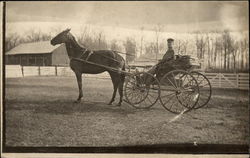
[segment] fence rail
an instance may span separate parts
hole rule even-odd
[[[10,65],[6,65],[6,78],[26,77],[27,76],[74,76],[74,74],[72,70],[68,67],[50,66],[43,67],[34,66],[30,66]],[[249,88],[249,74],[247,73],[204,73],[206,76],[210,81],[213,88],[224,88],[241,89],[248,90]],[[108,73],[106,71],[105,73],[97,74],[94,75],[90,74],[84,74],[85,77],[100,78],[110,78]]]

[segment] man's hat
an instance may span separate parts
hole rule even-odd
[[[166,40],[168,41],[166,42],[170,43],[174,41],[174,39],[170,38]]]

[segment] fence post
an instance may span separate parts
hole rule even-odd
[[[221,73],[219,73],[219,88],[221,88]]]
[[[55,66],[55,74],[57,77],[57,66]]]
[[[237,72],[236,76],[236,80],[237,84],[236,83],[238,90],[239,88],[239,74]]]
[[[41,72],[40,67],[40,66],[38,66],[38,73],[39,77],[41,74],[40,70]]]
[[[21,65],[21,70],[23,78],[24,76],[23,65],[22,67]]]

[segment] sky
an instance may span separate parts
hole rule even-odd
[[[248,2],[216,1],[209,2],[203,1],[202,2],[196,1],[129,1],[112,1],[106,2],[102,1],[68,2],[70,1],[47,2],[37,1],[31,2],[27,1],[25,2],[7,2],[6,9],[6,19],[7,23],[24,22],[46,22],[83,23],[104,26],[113,26],[129,28],[139,28],[143,27],[146,29],[151,29],[157,25],[162,25],[166,30],[175,32],[188,31],[203,30],[227,28],[228,29],[237,30],[248,29],[248,16],[249,18],[248,9]]]

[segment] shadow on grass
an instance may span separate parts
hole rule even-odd
[[[99,112],[112,113],[116,114],[121,115],[133,114],[136,113],[136,109],[131,108],[126,105],[125,103],[121,106],[119,107],[114,104],[115,105],[107,105],[107,103],[103,102],[93,102],[83,101],[80,103],[74,103],[73,101],[65,100],[57,100],[45,102],[37,101],[23,101],[19,102],[11,100],[10,101],[6,101],[5,106],[7,111],[10,110],[30,110],[34,112],[34,113],[38,113],[55,114],[55,115],[60,114],[69,114],[78,113]]]

